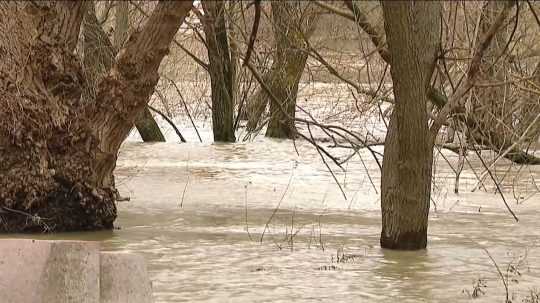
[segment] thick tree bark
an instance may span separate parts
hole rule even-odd
[[[294,121],[286,116],[295,117],[297,93],[299,83],[307,61],[308,54],[304,37],[309,37],[315,25],[313,12],[308,18],[300,19],[302,9],[299,3],[283,1],[279,2],[272,2],[272,16],[274,37],[276,46],[276,51],[270,71],[264,76],[276,97],[280,100],[280,105],[269,101],[269,97],[263,90],[259,90],[249,104],[248,115],[249,119],[247,127],[249,131],[255,131],[269,102],[270,103],[270,118],[266,134],[267,137],[280,138],[292,138],[295,133]],[[279,107],[284,108],[286,115]]]
[[[109,38],[101,26],[96,15],[94,2],[90,2],[86,11],[83,22],[82,39],[82,53],[83,71],[87,84],[83,93],[83,99],[87,102],[94,102],[97,94],[97,87],[100,80],[103,76],[112,66],[114,62],[114,57],[117,52],[114,48]]]
[[[431,186],[433,150],[433,141],[428,126],[428,117],[426,109],[428,98],[427,93],[434,68],[440,40],[440,23],[441,4],[436,2],[383,2],[385,28],[391,59],[391,73],[396,104],[390,122],[385,143],[381,186],[382,229],[380,243],[383,248],[411,250],[425,248],[427,243],[427,233]]]
[[[117,50],[121,49],[124,43],[128,36],[129,28],[129,1],[117,1],[115,9],[115,17],[114,40],[114,45]]]
[[[191,8],[190,2],[160,2],[141,31],[131,36],[110,71],[98,81],[95,102],[81,102],[81,91],[86,82],[77,59],[73,54],[86,6],[85,2],[0,2],[0,55],[5,59],[0,61],[0,122],[0,189],[0,232],[56,231],[90,230],[111,228],[116,217],[114,181],[112,175],[120,145],[129,133],[134,119],[144,108],[158,80],[157,70],[171,40]]]
[[[3,59],[0,63],[0,156],[0,231],[24,232],[28,231],[67,230],[111,228],[116,215],[112,191],[106,188],[96,188],[85,182],[93,176],[92,166],[95,154],[92,150],[96,147],[96,140],[83,116],[84,108],[80,101],[81,88],[84,82],[77,59],[73,54],[85,8],[84,2],[0,2],[0,53]]]
[[[202,4],[205,13],[203,23],[203,28],[205,33],[209,60],[209,70],[211,82],[212,116],[212,120],[214,141],[229,142],[236,142],[234,131],[234,98],[235,96],[233,87],[234,83],[234,68],[229,47],[225,17],[225,3],[218,1],[203,1]]]

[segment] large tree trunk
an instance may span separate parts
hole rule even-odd
[[[436,2],[401,2],[383,2],[385,27],[391,59],[391,73],[396,104],[391,117],[385,143],[381,185],[382,230],[380,242],[383,248],[412,250],[425,248],[427,243],[427,233],[431,186],[433,150],[433,142],[428,126],[427,104],[428,100],[427,91],[434,68],[440,40],[440,23],[441,4]]]
[[[0,232],[58,231],[89,230],[112,228],[116,216],[114,181],[112,175],[120,145],[129,133],[134,119],[144,108],[158,80],[158,66],[168,50],[168,46],[191,7],[191,2],[160,2],[141,31],[131,36],[108,74],[100,79],[96,91],[96,101],[88,103],[81,99],[81,89],[86,83],[80,64],[73,54],[87,2],[0,2],[0,53],[5,60],[0,60],[0,127],[0,209]]]
[[[229,142],[236,142],[234,131],[234,98],[235,96],[233,87],[234,83],[234,68],[229,47],[225,17],[225,4],[220,1],[203,1],[202,4],[205,13],[203,23],[203,28],[205,33],[209,60],[209,70],[211,82],[212,116],[212,120],[214,141]]]
[[[309,37],[315,26],[315,13],[309,12],[308,17],[301,18],[302,12],[306,7],[302,8],[303,3],[277,1],[271,3],[273,28],[276,50],[270,71],[264,76],[272,91],[281,103],[269,102],[269,98],[263,90],[259,90],[254,96],[249,105],[248,112],[249,121],[247,127],[250,132],[256,130],[268,103],[270,103],[270,118],[266,134],[267,137],[280,138],[292,138],[295,133],[294,119],[295,115],[298,86],[305,67],[308,55],[305,38]]]

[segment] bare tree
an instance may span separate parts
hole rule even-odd
[[[235,95],[233,87],[235,83],[235,63],[231,58],[231,53],[229,45],[225,15],[225,3],[218,1],[203,1],[202,3],[204,14],[202,18],[205,35],[209,61],[208,70],[210,74],[211,84],[212,112],[212,120],[214,140],[225,142],[236,142],[234,131],[234,117]]]
[[[315,28],[316,15],[312,4],[304,2],[281,1],[279,2],[271,2],[272,12],[272,24],[275,48],[272,65],[269,71],[264,77],[282,106],[286,110],[287,115],[294,118],[296,109],[296,102],[300,80],[305,68],[308,55],[306,41],[313,32]],[[269,101],[269,97],[262,88],[254,96],[249,105],[249,115],[248,130],[252,131],[256,130],[258,125],[261,121],[261,117],[268,104],[270,104],[270,117],[266,134],[267,137],[282,138],[292,138],[295,133],[294,121],[288,119],[275,103]]]
[[[400,249],[418,249],[425,248],[427,243],[427,230],[431,188],[433,149],[433,141],[429,129],[426,107],[429,100],[427,93],[439,50],[441,4],[436,2],[383,2],[384,19],[389,51],[393,55],[391,61],[391,73],[394,86],[395,104],[386,137],[381,184],[381,197],[382,219],[381,246],[385,248]]]

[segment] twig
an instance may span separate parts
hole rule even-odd
[[[314,3],[320,7],[325,9],[330,12],[350,20],[352,21],[356,21],[356,17],[347,11],[335,6],[322,1],[313,1]]]
[[[346,0],[345,3],[354,15],[356,24],[365,32],[369,35],[370,38],[373,43],[378,49],[378,51],[383,60],[390,64],[391,62],[391,55],[386,46],[384,42],[384,36],[376,30],[377,29],[370,24],[367,17],[360,9],[352,0]]]
[[[492,256],[486,248],[482,248],[488,256],[492,262],[496,269],[498,273],[500,278],[503,283],[505,289],[506,297],[505,303],[509,303],[511,302],[509,299],[509,294],[508,283],[498,265]]]
[[[285,189],[277,205],[274,209],[271,215],[267,221],[261,235],[260,239],[260,243],[262,243],[266,231],[271,221],[277,212],[282,202],[283,201],[292,181],[292,180],[294,173],[294,168],[292,169],[289,180]]]
[[[474,145],[473,144],[473,149],[480,160],[482,164],[487,170],[491,178],[495,185],[497,190],[501,197],[505,206],[510,213],[512,215],[516,222],[519,222],[519,220],[514,212],[510,207],[507,202],[501,189],[500,186],[495,177],[492,173],[490,169],[487,169],[487,165]]]
[[[322,215],[319,215],[318,225],[319,229],[319,243],[322,250],[324,253],[324,245],[322,239],[322,234],[321,219]]]
[[[180,206],[182,209],[183,205],[185,196],[189,182],[190,177],[189,168],[189,152],[188,154],[188,158],[186,162],[186,168],[187,176],[186,183],[185,185],[182,193]]]
[[[180,98],[183,104],[187,115],[190,120],[191,123],[194,128],[197,135],[201,143],[202,143],[202,139],[196,126],[194,122],[187,106],[187,104],[179,88],[175,82],[171,79],[165,76],[163,76],[163,78],[169,81],[175,87],[176,91]]]
[[[248,194],[248,187],[249,183],[245,185],[245,217],[246,231],[248,235],[250,241],[252,241],[252,239],[251,235],[249,231],[248,218],[248,198],[247,200]]]
[[[540,119],[540,112],[535,118],[529,125],[525,130],[519,139],[517,140],[502,153],[498,154],[496,159],[492,162],[490,166],[485,169],[480,176],[481,180],[483,180],[490,169],[492,169],[499,160],[503,158],[509,153],[519,144],[525,139],[528,133],[536,124]],[[475,190],[479,185],[479,183],[477,183],[474,188]]]
[[[528,0],[526,1],[533,15],[538,26],[540,27],[540,19],[537,13],[532,5],[530,0]]]
[[[244,61],[244,66],[249,62],[254,46],[257,34],[260,21],[261,11],[261,0],[254,0],[253,3],[255,7],[255,12],[254,21],[249,41],[246,55]]]
[[[297,121],[306,124],[310,123],[318,127],[327,129],[335,134],[345,138],[344,135],[339,133],[338,130],[343,132],[350,136],[362,144],[362,146],[368,149],[373,156],[378,165],[381,170],[383,168],[379,160],[376,156],[376,153],[370,146],[366,144],[362,138],[350,131],[340,126],[334,125],[327,125],[319,123],[316,121],[310,121],[305,119],[299,118],[294,118],[290,116],[268,86],[264,81],[261,76],[253,66],[248,62],[246,65],[256,79],[260,85],[270,98],[271,102],[274,102],[278,106],[278,110],[282,112],[286,119]],[[342,166],[339,163],[335,158],[328,154],[329,157],[340,167]],[[307,140],[315,146],[316,144],[313,140]],[[323,152],[327,153],[324,149],[319,146]],[[307,138],[306,135],[302,137]],[[301,135],[300,133],[297,134]]]
[[[331,174],[333,178],[338,186],[345,200],[347,200],[347,197],[344,191],[344,190],[338,180],[333,171],[328,164],[323,155],[321,152],[320,146],[316,145],[316,149],[320,156],[323,162]],[[312,140],[313,140],[313,135],[311,129],[310,124],[307,124],[308,131]]]

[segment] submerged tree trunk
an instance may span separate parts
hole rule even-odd
[[[149,108],[145,107],[143,111],[136,120],[135,123],[136,128],[140,135],[143,142],[165,142],[166,140],[151,112]]]
[[[294,2],[283,1],[279,2],[272,2],[272,9],[273,23],[276,42],[277,52],[276,56],[277,66],[273,66],[278,74],[277,77],[271,80],[273,93],[277,97],[281,104],[274,102],[270,102],[270,118],[266,133],[266,137],[279,138],[293,138],[296,131],[294,121],[296,109],[296,102],[299,84],[308,56],[304,39],[302,35],[303,28],[301,22],[296,21],[300,18],[300,2]]]
[[[144,142],[166,142],[165,138],[148,107],[145,108],[141,115],[135,120],[135,126],[141,137]],[[114,36],[115,47],[118,51],[122,46],[128,36],[129,24],[129,1],[119,1],[116,5],[115,17],[116,21]]]
[[[256,130],[266,107],[270,103],[270,118],[266,134],[267,137],[280,138],[292,138],[295,133],[294,119],[299,82],[305,67],[308,55],[305,38],[309,37],[315,25],[313,12],[302,18],[302,10],[307,8],[302,8],[303,3],[278,1],[272,3],[272,14],[273,28],[276,50],[270,71],[264,76],[274,95],[280,100],[280,104],[269,102],[269,97],[263,90],[257,92],[249,105],[249,119],[247,127],[250,132]]]
[[[218,1],[203,1],[202,4],[205,13],[203,23],[203,28],[205,33],[209,60],[209,70],[211,82],[212,116],[212,120],[214,141],[229,142],[236,142],[234,131],[234,91],[233,87],[234,83],[234,68],[229,47],[225,17],[225,3]]]
[[[0,170],[0,232],[68,231],[105,229],[112,228],[116,216],[114,179],[112,175],[120,145],[129,133],[135,117],[142,112],[158,80],[158,67],[168,50],[169,44],[191,8],[191,2],[159,2],[150,18],[141,30],[130,38],[117,57],[110,71],[97,82],[95,103],[81,100],[81,88],[87,84],[79,62],[73,54],[87,2],[63,2],[0,2],[0,55],[10,60],[0,60]]]
[[[392,114],[386,138],[381,183],[382,230],[380,241],[382,248],[412,250],[425,248],[427,243],[427,233],[431,186],[433,151],[433,140],[428,129],[428,117],[426,109],[428,98],[427,93],[434,68],[440,40],[440,23],[441,4],[436,2],[383,2],[385,27],[391,59],[391,73],[396,104]]]

